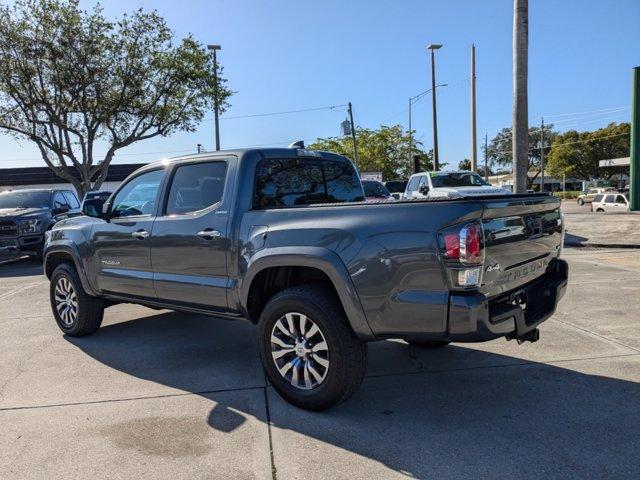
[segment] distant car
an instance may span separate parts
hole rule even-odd
[[[408,181],[395,180],[397,181],[389,181],[384,184],[387,189],[393,197],[397,200],[401,199],[406,188]]]
[[[607,194],[599,194],[595,196],[591,205],[591,212],[612,212],[629,211],[629,202],[626,195],[618,193],[609,193]]]
[[[456,198],[474,196],[497,195],[507,195],[512,193],[503,188],[492,186],[476,173],[469,171],[445,171],[441,172],[423,172],[412,175],[409,181],[403,196],[404,199],[419,198]]]
[[[582,192],[578,195],[577,202],[580,206],[584,205],[585,203],[589,203],[593,202],[596,195],[615,191],[615,189],[611,187],[604,188],[600,187],[598,188],[591,188],[587,190]]]
[[[363,180],[362,183],[365,195],[365,201],[389,200],[393,198],[391,194],[385,186],[380,182],[372,180]]]
[[[41,259],[42,255],[45,233],[52,228],[57,221],[81,214],[79,202],[74,191],[58,189],[25,189],[0,193],[0,256],[10,256],[31,255]]]

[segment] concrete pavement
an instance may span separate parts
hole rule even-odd
[[[419,350],[397,340],[370,344],[367,379],[349,402],[323,413],[309,413],[289,406],[266,384],[255,346],[255,327],[245,323],[122,305],[107,309],[102,329],[92,337],[73,339],[61,336],[49,312],[47,282],[30,260],[0,266],[0,464],[0,478],[261,478],[265,479],[390,478],[636,478],[640,467],[640,331],[637,299],[640,288],[640,261],[634,251],[565,249],[571,270],[570,287],[556,315],[542,326],[541,341],[520,346],[501,340],[480,344],[456,344],[437,350]]]
[[[566,230],[565,245],[576,246],[587,246],[603,248],[640,248],[640,212],[621,212],[595,213],[591,212],[589,203],[579,207],[574,200],[562,200],[562,210],[565,215],[565,222]]]

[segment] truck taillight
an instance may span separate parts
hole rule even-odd
[[[457,226],[444,232],[439,235],[442,252],[446,260],[458,260],[463,263],[468,264],[482,264],[484,259],[484,250],[482,229],[479,223],[473,223],[465,224],[463,227]]]
[[[482,266],[484,262],[484,242],[482,226],[478,221],[450,227],[440,233],[438,237],[440,248],[445,261],[444,263],[453,287],[465,289],[478,287],[481,283],[482,277]]]

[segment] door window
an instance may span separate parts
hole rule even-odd
[[[166,214],[171,215],[192,213],[209,207],[219,202],[222,198],[225,182],[227,163],[219,161],[185,165],[177,168],[173,178],[167,203]]]
[[[420,176],[416,176],[411,178],[407,187],[407,191],[410,192],[419,190],[418,189],[418,185],[422,177]]]
[[[62,193],[63,192],[55,192],[53,198],[53,209],[57,209],[64,207],[62,206],[68,203],[67,200]]]
[[[64,196],[68,203],[72,209],[76,209],[80,207],[79,202],[76,196],[73,192],[68,191],[64,191]]]
[[[114,199],[111,209],[111,217],[118,218],[146,215],[152,215],[155,211],[159,187],[164,174],[164,170],[155,170],[140,175],[131,180],[119,190]]]
[[[613,195],[606,195],[605,199],[605,203],[614,203],[615,196]]]
[[[616,203],[626,204],[627,202],[624,196],[622,195],[617,195],[616,198]]]

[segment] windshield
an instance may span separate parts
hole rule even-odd
[[[457,187],[480,186],[489,186],[489,184],[477,174],[471,172],[465,173],[454,172],[452,173],[441,173],[433,175],[431,179],[434,187],[436,188],[441,187]]]
[[[50,204],[50,199],[51,193],[46,191],[26,192],[16,191],[12,192],[0,194],[0,209],[5,208],[49,208]]]
[[[366,197],[386,198],[386,197],[391,196],[385,186],[380,183],[376,181],[362,181],[362,183]]]

